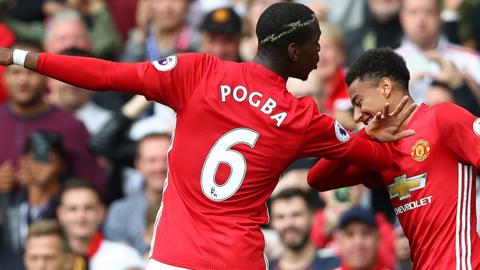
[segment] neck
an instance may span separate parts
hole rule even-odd
[[[87,252],[93,240],[94,235],[87,237],[70,237],[68,238],[68,242],[72,250],[75,254],[86,255]]]
[[[401,130],[403,130],[408,124],[411,120],[414,115],[417,111],[418,109],[418,105],[416,109],[415,107],[415,110],[414,110],[403,124],[400,129]],[[405,106],[405,108],[407,108],[412,104],[414,103],[413,99],[410,97]],[[398,99],[401,100],[401,99],[402,98]]]
[[[279,263],[282,269],[288,270],[289,269],[305,269],[314,261],[316,253],[316,249],[312,243],[308,242],[301,250],[295,251],[289,249],[285,249],[280,258]]]
[[[439,41],[438,37],[437,39],[430,39],[423,44],[417,44],[418,47],[424,52],[431,50],[432,50],[436,49]]]
[[[288,77],[289,71],[285,68],[287,65],[281,62],[280,58],[270,56],[263,54],[265,53],[258,52],[254,58],[253,61],[254,62],[263,66],[264,66],[269,69],[276,73],[284,79],[287,80],[289,76]]]
[[[15,115],[22,117],[29,117],[45,111],[50,107],[50,105],[42,100],[40,100],[36,102],[31,104],[22,104],[11,102],[9,104],[12,111]]]
[[[145,194],[147,201],[149,204],[158,205],[161,203],[163,192],[163,190],[157,191],[147,187],[145,191]]]
[[[32,185],[28,187],[28,199],[29,205],[34,206],[38,206],[47,204],[51,199],[52,198],[56,196],[60,193],[60,185],[58,181],[52,181],[52,185]]]

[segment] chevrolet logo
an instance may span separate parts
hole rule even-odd
[[[406,178],[406,175],[399,176],[394,179],[394,183],[388,186],[389,196],[390,194],[390,199],[397,197],[401,200],[411,197],[411,191],[412,191],[424,188],[426,183],[427,173],[425,173],[420,175],[414,176],[410,178]]]

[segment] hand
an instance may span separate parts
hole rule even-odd
[[[403,98],[392,113],[389,113],[389,104],[387,103],[385,104],[383,114],[382,112],[378,112],[366,127],[365,130],[368,135],[381,142],[386,142],[395,141],[415,134],[414,130],[401,130],[405,123],[416,109],[417,105],[413,102],[407,108],[406,105],[410,100],[409,96],[404,96]]]
[[[13,64],[13,50],[11,49],[0,47],[0,65],[4,66],[8,66]]]
[[[456,89],[462,85],[463,79],[462,73],[460,71],[452,62],[444,58],[436,51],[427,51],[424,55],[431,60],[437,62],[440,66],[440,71],[436,74],[430,74],[436,80],[440,82],[446,83],[451,89]]]
[[[7,193],[13,190],[17,184],[14,167],[11,161],[7,160],[2,164],[0,166],[0,193]]]
[[[444,3],[444,8],[445,10],[454,11],[458,11],[462,4],[463,4],[463,0],[445,0]]]
[[[48,163],[42,162],[37,161],[30,158],[22,158],[20,162],[20,168],[17,175],[18,178],[21,183],[26,186],[33,185],[44,185],[49,181],[56,178],[58,175],[59,171],[56,165],[58,161],[56,155],[50,154]]]
[[[399,261],[405,261],[410,260],[410,251],[409,242],[400,226],[399,228],[396,228],[394,233],[395,235],[394,245],[396,258],[397,257]]]
[[[152,20],[154,15],[154,11],[150,0],[141,0],[137,3],[136,18],[136,25],[137,29],[140,29],[146,31]]]

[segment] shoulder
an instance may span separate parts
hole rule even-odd
[[[427,113],[431,113],[434,114],[437,121],[440,120],[453,120],[457,119],[463,115],[468,114],[470,114],[467,110],[453,103],[449,102],[445,102],[431,107],[426,110]]]
[[[135,212],[138,211],[142,210],[146,204],[143,194],[144,193],[138,193],[140,194],[135,194],[114,201],[110,207],[109,212],[116,213],[126,213],[131,214],[130,210],[131,211],[134,210]]]

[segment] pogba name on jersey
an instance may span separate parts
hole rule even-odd
[[[231,86],[227,85],[221,85],[220,88],[221,99],[222,103],[226,103],[227,99],[232,99],[237,102],[248,102],[252,107],[256,108],[261,112],[266,115],[272,120],[276,122],[277,127],[280,127],[282,123],[287,117],[287,113],[276,110],[277,104],[275,100],[270,97],[265,97],[262,93],[255,91],[250,92],[246,87],[240,85],[232,88]]]

